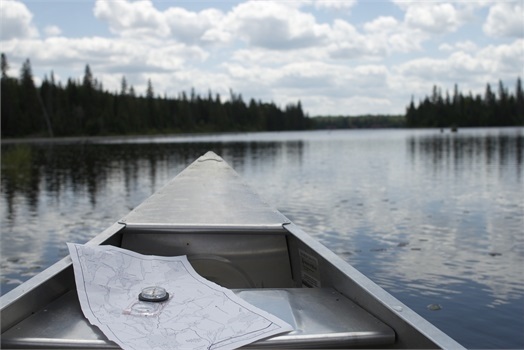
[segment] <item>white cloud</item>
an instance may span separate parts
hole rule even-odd
[[[268,50],[259,47],[259,48],[236,49],[230,56],[232,61],[244,64],[258,64],[270,67],[279,67],[293,62],[306,61],[313,61],[325,59],[325,52],[315,48],[303,49],[295,51],[289,51],[284,54],[280,51]]]
[[[381,46],[383,52],[390,54],[396,52],[402,52],[404,53],[421,50],[422,42],[428,39],[428,36],[419,30],[414,30],[408,27],[405,23],[401,23],[391,16],[380,16],[373,20],[364,24],[364,29],[367,35],[366,41],[375,42],[375,46]]]
[[[60,37],[51,37],[44,40],[30,39],[32,40],[19,40],[17,39],[3,42],[2,45],[6,51],[12,53],[12,57],[16,59],[22,59],[29,56],[33,62],[38,62],[42,64],[63,65],[70,65],[78,62],[80,67],[86,63],[85,59],[91,56],[91,62],[106,61],[114,52],[118,52],[120,48],[117,42],[104,38],[87,38],[75,39]]]
[[[487,19],[483,27],[484,32],[489,35],[495,37],[511,37],[524,38],[524,6],[522,1],[513,3],[507,2],[500,2],[491,6]]]
[[[330,35],[330,43],[328,46],[328,51],[331,58],[338,59],[372,59],[376,60],[383,59],[397,52],[406,53],[416,51],[420,51],[423,42],[428,39],[428,35],[419,30],[414,30],[410,28],[405,24],[390,16],[380,16],[375,19],[364,24],[362,32],[346,21],[338,19],[334,21]]]
[[[303,89],[308,89],[321,90],[332,87],[337,84],[337,80],[339,81],[344,78],[344,73],[342,67],[328,64],[318,61],[301,62],[291,63],[275,71],[275,75],[279,78],[274,82],[275,88],[285,88],[302,90]]]
[[[401,76],[431,82],[431,84],[454,83],[464,75],[466,68],[469,73],[473,72],[480,74],[489,69],[483,62],[474,59],[474,57],[463,52],[456,52],[444,59],[439,59],[426,57],[412,60],[404,63],[396,67],[396,71]]]
[[[490,64],[492,76],[498,76],[498,78],[502,78],[506,77],[510,79],[514,79],[518,76],[524,76],[524,39],[518,39],[509,44],[499,45],[489,45],[478,52],[478,59],[484,61],[489,62]]]
[[[447,32],[452,32],[458,29],[461,23],[460,15],[455,6],[449,3],[434,3],[414,2],[408,7],[405,14],[405,23],[412,28],[419,29],[430,33],[437,34]]]
[[[251,46],[277,50],[289,50],[309,47],[322,44],[325,41],[329,26],[316,23],[315,17],[310,14],[302,12],[297,9],[281,3],[273,2],[260,2],[250,1],[236,6],[228,15],[227,21],[228,25],[228,30],[239,36]]]
[[[366,39],[354,26],[347,22],[342,20],[335,20],[330,35],[330,43],[328,46],[328,52],[330,57],[336,59],[346,59],[359,58],[365,56],[383,55],[379,52],[374,52],[370,46],[371,42]]]
[[[524,57],[524,39],[519,39],[510,44],[496,45],[491,45],[473,52],[457,51],[451,53],[448,57],[441,59],[427,57],[423,58],[415,59],[402,63],[395,68],[396,73],[407,80],[414,80],[425,81],[432,85],[451,86],[456,83],[460,83],[461,86],[482,87],[487,82],[491,80],[514,80],[518,76],[523,74],[522,57]]]
[[[32,21],[32,15],[26,6],[26,5],[18,1],[12,0],[2,0],[0,6],[1,11],[0,14],[0,39],[3,40],[30,38],[38,37],[38,32]]]
[[[448,43],[444,43],[439,45],[438,49],[442,51],[452,51],[454,48],[454,46]]]
[[[38,62],[40,66],[54,68],[66,66],[75,69],[82,69],[88,62],[95,73],[104,71],[118,74],[120,79],[122,74],[133,74],[137,72],[147,73],[156,72],[170,73],[185,68],[187,62],[200,62],[206,59],[208,53],[197,47],[188,47],[183,44],[172,42],[167,45],[162,45],[141,40],[131,41],[121,38],[113,39],[97,37],[85,38],[77,38],[51,37],[44,40],[12,40],[4,42],[2,46],[6,51],[14,54],[10,57],[20,60],[30,56],[32,62]]]
[[[364,26],[365,31],[371,33],[378,33],[389,32],[394,30],[398,28],[399,23],[394,17],[388,16],[380,16],[370,22],[365,23]]]
[[[454,44],[444,43],[440,45],[439,46],[439,50],[444,51],[452,51],[456,50],[468,52],[473,52],[478,50],[478,45],[473,42],[469,40],[465,40],[467,41],[461,41]]]
[[[202,39],[212,40],[220,39],[212,36],[212,31],[218,24],[222,20],[224,15],[220,11],[213,9],[208,9],[198,13],[188,11],[182,8],[169,8],[165,13],[166,20],[170,28],[172,37],[184,43],[192,44],[197,42]],[[205,36],[207,32],[207,38]]]
[[[348,10],[352,8],[357,2],[356,0],[316,0],[315,3],[315,7],[321,9],[346,10]]]
[[[96,18],[103,20],[107,22],[111,31],[116,34],[132,37],[152,36],[155,37],[165,37],[169,35],[170,31],[162,13],[156,9],[151,1],[138,1],[134,2],[122,1],[113,1],[97,0],[93,11]]]
[[[478,50],[478,45],[473,42],[469,40],[465,41],[457,42],[455,45],[457,49],[468,52],[473,52]]]
[[[46,26],[44,29],[46,36],[57,36],[61,34],[62,33],[60,28],[59,27],[54,25],[49,25],[51,26]]]

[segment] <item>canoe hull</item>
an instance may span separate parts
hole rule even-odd
[[[421,317],[307,234],[283,215],[262,202],[221,158],[210,152],[197,160],[165,186],[133,211],[86,244],[92,245],[109,244],[141,253],[168,256],[185,255],[199,274],[231,290],[268,311],[288,310],[281,316],[294,322],[295,332],[254,343],[254,347],[315,347],[440,348],[462,348],[459,344]],[[79,309],[71,260],[67,257],[0,298],[2,325],[2,346],[11,347],[111,348],[117,345],[108,341],[98,329],[89,324]]]

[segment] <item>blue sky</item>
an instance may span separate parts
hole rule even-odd
[[[402,114],[413,95],[416,101],[431,93],[432,85],[452,92],[455,82],[463,92],[483,93],[486,83],[496,85],[500,79],[513,92],[517,76],[524,77],[524,0],[506,1],[426,1],[376,0],[372,1],[340,0],[241,1],[103,0],[0,0],[0,50],[6,54],[10,67],[9,75],[18,76],[22,62],[30,57],[36,83],[52,71],[56,79],[65,82],[69,77],[82,78],[86,63],[107,90],[119,91],[122,77],[140,93],[144,93],[150,78],[156,94],[174,96],[193,88],[202,95],[211,90],[227,100],[230,88],[247,100],[274,101],[281,106],[300,100],[308,115]]]

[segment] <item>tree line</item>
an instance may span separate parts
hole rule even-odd
[[[498,84],[498,90],[496,94],[488,82],[486,86],[484,95],[478,94],[474,96],[471,92],[467,95],[463,95],[455,84],[452,97],[447,90],[444,97],[442,94],[442,90],[436,86],[433,87],[431,96],[427,96],[415,106],[413,98],[406,111],[406,127],[436,127],[440,128],[455,127],[519,126],[524,125],[524,95],[520,76],[516,83],[514,93],[510,92],[500,80]]]
[[[405,116],[368,115],[355,117],[343,116],[326,116],[310,118],[303,112],[301,102],[281,108],[274,103],[251,100],[246,104],[241,95],[232,91],[225,102],[218,93],[213,95],[210,90],[206,96],[201,96],[192,89],[189,93],[183,92],[174,98],[157,96],[150,79],[144,94],[139,94],[127,82],[126,77],[122,77],[120,91],[111,92],[104,89],[102,84],[94,77],[89,65],[86,65],[83,78],[78,80],[69,78],[65,84],[56,81],[52,72],[49,77],[45,76],[39,88],[35,85],[29,58],[24,62],[18,78],[8,76],[9,67],[6,56],[1,53],[1,137],[115,135],[138,134],[240,131],[267,131],[321,129],[428,127],[516,126],[524,124],[524,96],[520,76],[517,81],[514,93],[510,92],[500,80],[496,94],[488,83],[484,95],[462,94],[455,85],[452,97],[447,90],[444,97],[441,89],[434,85],[432,93],[415,105],[413,98],[407,107]]]
[[[406,126],[405,117],[402,115],[397,116],[385,115],[365,115],[361,116],[354,116],[350,117],[346,116],[325,116],[312,118],[312,124],[314,129],[362,129],[385,128],[402,128]]]
[[[89,65],[86,65],[83,80],[68,79],[65,85],[56,81],[52,72],[49,77],[45,76],[39,88],[35,85],[29,58],[23,63],[19,79],[6,75],[9,68],[6,56],[1,53],[1,99],[2,137],[112,135],[153,133],[251,131],[301,130],[310,128],[310,120],[303,111],[300,101],[281,108],[274,103],[251,100],[246,104],[241,95],[230,91],[229,99],[224,102],[218,93],[214,95],[210,92],[205,96],[201,96],[192,89],[190,93],[182,92],[175,98],[156,96],[150,79],[144,95],[138,95],[133,86],[129,86],[125,77],[122,77],[120,91],[110,92],[104,89],[102,84],[94,77]]]

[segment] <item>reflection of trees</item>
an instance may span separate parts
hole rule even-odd
[[[39,186],[35,180],[35,169],[33,165],[33,153],[31,148],[27,145],[19,145],[5,150],[2,148],[1,166],[2,182],[2,192],[6,199],[8,206],[8,219],[14,214],[13,201],[17,192],[25,192],[29,206],[34,209],[37,203],[37,198],[34,188]]]
[[[414,136],[408,139],[408,149],[412,159],[415,163],[420,158],[431,163],[435,171],[452,170],[458,171],[464,167],[473,167],[474,164],[485,164],[488,170],[497,167],[501,169],[508,163],[515,163],[518,181],[522,178],[524,136],[520,133],[506,133],[502,132],[498,134],[483,134],[479,133],[471,134],[445,134]]]
[[[301,160],[303,150],[302,141],[275,142],[271,141],[229,142],[128,143],[116,144],[90,143],[78,143],[60,144],[56,143],[11,145],[2,145],[2,193],[7,205],[7,214],[12,219],[15,212],[15,199],[17,195],[27,199],[31,212],[36,213],[39,205],[39,198],[43,192],[58,199],[68,190],[75,196],[88,195],[91,206],[95,208],[101,192],[107,190],[111,183],[121,183],[126,192],[119,195],[126,196],[133,192],[141,182],[142,178],[146,173],[154,188],[158,172],[169,172],[173,176],[208,150],[212,150],[221,155],[235,168],[240,172],[247,166],[256,168],[260,165],[271,163],[277,156],[279,152],[286,152],[288,157]]]

